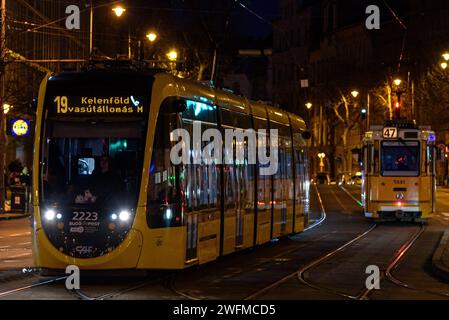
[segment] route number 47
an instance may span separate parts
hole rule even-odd
[[[387,127],[383,129],[383,137],[386,138],[397,138],[397,128],[391,127]]]

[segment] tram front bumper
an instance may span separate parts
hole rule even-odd
[[[34,267],[46,269],[51,269],[64,270],[69,265],[75,265],[84,270],[97,270],[120,269],[136,269],[140,255],[143,241],[142,234],[137,229],[130,229],[126,238],[119,246],[109,253],[99,257],[86,259],[82,259],[70,257],[62,253],[50,243],[43,229],[38,229],[35,234],[33,253],[34,257]]]
[[[422,212],[419,209],[419,207],[407,206],[402,207],[390,206],[382,206],[380,211],[376,211],[379,217],[379,220],[384,221],[397,221],[395,220],[404,221],[421,221]]]

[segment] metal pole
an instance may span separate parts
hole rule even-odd
[[[132,57],[131,42],[131,33],[130,28],[129,26],[128,39],[128,57],[130,61]]]
[[[90,0],[90,25],[89,42],[89,57],[92,57],[93,49],[93,21],[94,15],[93,0]]]
[[[370,117],[370,95],[368,91],[367,96],[367,126],[366,131],[369,131]]]
[[[412,102],[411,100],[412,106],[412,120],[414,120],[415,114],[415,94],[414,81],[412,78],[411,83],[411,90]]]
[[[5,209],[5,191],[6,186],[5,179],[6,155],[6,116],[4,113],[5,86],[5,74],[6,68],[5,64],[6,54],[6,0],[1,0],[1,28],[0,51],[0,119],[0,212],[4,213]]]
[[[214,83],[214,80],[216,68],[217,52],[217,47],[215,47],[214,52],[213,62],[212,66],[211,77],[211,82]]]

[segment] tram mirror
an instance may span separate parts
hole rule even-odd
[[[183,99],[178,98],[180,97],[168,97],[170,98],[166,98],[162,104],[161,108],[161,112],[167,114],[174,114],[178,113],[183,112],[186,110],[187,106],[186,101]]]
[[[303,139],[308,140],[311,138],[311,133],[308,131],[303,131],[301,134],[303,138]]]

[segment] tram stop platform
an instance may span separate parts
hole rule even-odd
[[[449,282],[449,230],[446,230],[441,238],[440,243],[438,247],[434,253],[432,260],[432,268],[435,274]]]

